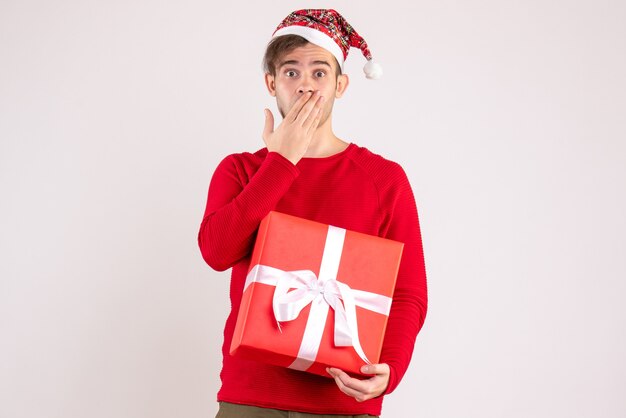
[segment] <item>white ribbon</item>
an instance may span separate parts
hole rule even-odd
[[[318,353],[329,308],[335,310],[334,342],[336,346],[353,346],[356,352],[363,361],[371,365],[362,348],[358,334],[356,306],[388,316],[391,305],[391,298],[370,292],[352,289],[346,284],[336,280],[346,229],[329,226],[318,278],[312,270],[285,271],[265,265],[257,264],[250,271],[247,276],[244,290],[253,282],[271,285],[276,287],[273,298],[273,311],[280,328],[280,322],[295,320],[304,308],[311,303],[311,308],[300,348],[296,360],[288,367],[302,371],[308,369],[314,361]]]

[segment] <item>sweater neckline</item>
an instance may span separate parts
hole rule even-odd
[[[343,150],[331,155],[324,157],[301,157],[301,158],[296,165],[300,164],[302,162],[321,162],[332,161],[342,157],[350,152],[356,147],[356,143],[350,142],[347,147]]]

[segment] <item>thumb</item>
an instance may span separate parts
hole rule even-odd
[[[274,121],[272,112],[268,109],[264,109],[265,119],[265,124],[263,132],[263,139],[266,140],[273,131],[274,129]]]
[[[383,363],[384,364],[374,364],[364,365],[361,369],[361,373],[368,374],[368,375],[387,374],[389,373],[389,367],[388,365]]]

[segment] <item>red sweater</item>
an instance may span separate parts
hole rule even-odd
[[[308,373],[246,360],[230,355],[229,351],[251,255],[260,221],[272,210],[356,231],[397,240],[405,243],[382,350],[380,362],[389,364],[391,373],[386,395],[396,388],[409,365],[416,337],[424,322],[427,310],[427,285],[418,214],[413,193],[406,175],[401,166],[351,142],[346,149],[329,157],[303,158],[295,165],[277,152],[269,152],[264,148],[252,153],[231,154],[223,159],[216,169],[210,183],[205,213],[198,233],[198,242],[203,258],[214,270],[223,271],[232,267],[230,290],[231,310],[224,328],[222,384],[217,396],[218,400],[241,404],[319,414],[381,414],[383,396],[360,403],[340,391],[332,379]]]

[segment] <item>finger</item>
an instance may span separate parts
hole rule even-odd
[[[286,114],[284,119],[291,122],[295,121],[299,113],[310,97],[312,97],[313,92],[309,91],[301,96],[294,104],[290,110]]]
[[[274,121],[272,112],[268,109],[264,109],[265,119],[265,124],[263,132],[263,138],[266,143],[268,141],[267,140],[274,129]]]
[[[365,380],[362,380],[350,377],[348,374],[341,370],[336,368],[331,368],[331,371],[334,371],[345,387],[362,394],[366,394],[370,393],[373,385],[373,380],[376,379],[376,376]]]
[[[325,98],[322,96],[320,96],[312,111],[309,115],[302,126],[308,131],[306,132],[316,129],[321,119],[323,112],[323,105]]]
[[[361,373],[369,375],[388,374],[389,374],[390,370],[388,364],[383,363],[381,364],[376,364],[364,365],[361,369]]]
[[[321,95],[320,91],[316,91],[312,97],[307,101],[299,112],[295,120],[296,122],[300,122],[303,125],[311,113],[319,99]]]
[[[345,385],[342,375],[348,376],[344,372],[338,369],[333,368],[329,373],[334,379],[339,389],[344,393],[349,396],[353,397],[358,400],[362,400],[364,394]]]

